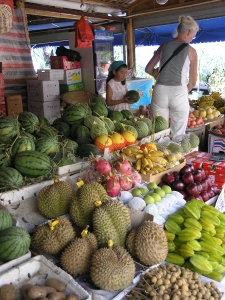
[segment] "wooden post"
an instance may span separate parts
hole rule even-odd
[[[134,68],[134,41],[133,26],[133,22],[132,18],[128,18],[127,21],[127,54],[128,64],[128,68]]]
[[[23,18],[24,27],[26,39],[26,40],[30,45],[30,40],[29,33],[27,25],[27,18],[25,10],[24,0],[16,0],[16,7],[21,9]]]

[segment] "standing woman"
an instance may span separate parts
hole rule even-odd
[[[129,110],[129,104],[130,104],[134,103],[127,98],[125,96],[128,90],[127,87],[126,83],[126,79],[128,68],[124,61],[114,61],[110,66],[108,70],[109,72],[106,82],[106,103],[109,109],[114,111],[116,110],[120,111],[125,110]]]
[[[193,39],[198,31],[199,27],[195,20],[189,16],[179,16],[179,24],[173,36],[174,39],[164,43],[158,48],[145,68],[145,72],[155,77],[156,81],[156,84],[153,90],[152,101],[151,106],[153,117],[157,114],[161,115],[169,122],[170,117],[170,123],[171,133],[173,137],[181,134],[185,134],[189,112],[189,105],[188,94],[196,84],[197,78],[197,68],[198,62],[196,50],[191,46],[189,44]],[[169,61],[165,64],[166,61],[170,58],[174,51],[184,43],[186,43],[185,47]],[[155,75],[154,67],[159,61],[160,65],[158,75]],[[189,77],[187,83],[187,75],[189,71]]]

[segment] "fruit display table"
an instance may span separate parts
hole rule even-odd
[[[210,120],[204,124],[206,125],[205,128],[205,146],[204,148],[207,153],[209,149],[208,147],[209,133],[212,127],[213,128],[214,126],[218,126],[224,124],[225,120],[225,119],[224,115],[221,115],[221,116],[211,121]]]

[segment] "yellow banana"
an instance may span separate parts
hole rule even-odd
[[[142,154],[136,154],[135,157],[137,159],[144,157],[144,155]]]
[[[148,162],[149,167],[152,168],[153,166],[153,164],[150,158],[146,158]]]
[[[142,157],[141,159],[142,167],[146,168],[144,167],[149,166],[148,161],[145,157]]]
[[[136,162],[136,170],[139,171],[141,170],[142,162],[140,157]]]
[[[161,157],[151,157],[152,162],[155,162],[164,166],[167,164],[167,160]]]
[[[145,147],[143,150],[144,155],[148,154],[148,149]]]
[[[144,168],[141,168],[140,173],[144,175],[146,175],[147,174]]]
[[[150,155],[151,153],[151,157],[162,157],[164,154],[164,152],[160,151],[155,151],[152,153],[151,151]]]

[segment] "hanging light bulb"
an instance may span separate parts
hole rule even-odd
[[[157,3],[161,5],[163,5],[169,0],[156,0]]]

